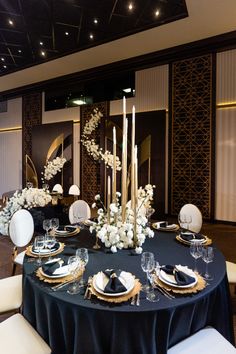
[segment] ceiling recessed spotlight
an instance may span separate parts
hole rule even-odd
[[[13,26],[14,24],[14,22],[10,19],[9,18],[8,23],[9,25]]]
[[[5,61],[5,60],[2,56],[1,61]]]
[[[130,93],[131,92],[131,88],[126,88],[122,90],[126,93]]]
[[[41,41],[39,42],[40,46],[43,46],[43,42]]]
[[[155,12],[155,16],[158,17],[160,15],[160,11],[157,9]]]
[[[2,67],[6,69],[8,67],[5,65]]]
[[[82,99],[76,99],[78,100],[73,100],[72,102],[77,105],[82,105],[86,104],[86,101]]]
[[[22,50],[20,49],[19,48],[18,53],[22,53]]]
[[[95,18],[93,22],[95,23],[93,24],[98,24],[98,20]]]
[[[93,34],[90,34],[89,37],[91,40],[94,38]]]
[[[69,32],[66,31],[65,34],[67,36],[69,36]]]
[[[133,9],[133,4],[131,3],[129,3],[128,8],[131,12]]]
[[[40,52],[41,56],[45,57],[46,56],[46,52],[44,51],[42,51]]]

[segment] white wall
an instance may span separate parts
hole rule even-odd
[[[232,221],[236,222],[236,184],[235,180],[236,172],[236,50],[230,50],[228,51],[217,54],[217,91],[216,95],[217,99],[217,105],[226,104],[233,104],[233,107],[224,108],[218,107],[216,111],[216,192],[215,196],[216,200],[215,217],[218,220]]]

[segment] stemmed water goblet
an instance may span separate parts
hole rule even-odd
[[[82,269],[82,273],[81,278],[79,282],[79,287],[84,287],[85,285],[85,281],[83,276],[84,270],[85,267],[88,262],[89,258],[88,251],[86,248],[80,248],[76,250],[76,256],[79,260],[80,264],[80,268]]]
[[[204,247],[202,251],[202,258],[203,260],[206,264],[205,274],[203,276],[205,280],[212,280],[213,278],[213,277],[208,271],[208,264],[212,262],[213,262],[214,256],[214,252],[213,247]]]
[[[43,222],[43,228],[46,232],[46,237],[48,234],[49,229],[51,229],[51,220],[49,219],[44,219]]]
[[[79,289],[78,285],[76,281],[76,277],[79,267],[79,261],[78,257],[74,256],[70,256],[68,259],[68,269],[72,276],[73,280],[73,282],[69,288],[68,287],[67,293],[72,294],[70,295],[78,294],[79,290]]]
[[[181,228],[185,228],[185,224],[186,225],[186,229],[189,230],[189,225],[191,224],[192,220],[192,219],[191,215],[179,213],[178,218],[178,222],[181,227]]]
[[[37,264],[40,265],[42,264],[41,255],[41,250],[44,248],[45,244],[45,240],[44,236],[36,236],[34,242],[34,250],[37,251],[39,256],[37,260]]]
[[[51,221],[52,235],[53,236],[55,236],[55,233],[57,229],[59,226],[59,219],[57,218],[52,218]]]
[[[142,286],[142,290],[146,292],[149,290],[149,274],[154,268],[154,264],[155,260],[154,258],[154,254],[150,252],[143,252],[141,256],[141,266],[142,270],[146,273],[146,284]]]
[[[150,226],[150,220],[151,216],[155,213],[155,209],[151,207],[147,209],[146,212],[146,216],[148,220],[147,226],[151,227]]]
[[[50,235],[45,235],[45,245],[49,250],[50,251],[50,255],[48,261],[51,261],[52,260],[51,253],[51,249],[55,246],[56,242],[56,241],[55,237],[54,237]]]
[[[191,240],[190,247],[190,253],[191,255],[194,259],[194,271],[196,272],[198,271],[197,266],[197,258],[198,260],[201,256],[202,258],[202,252],[203,252],[201,240],[199,240],[193,239],[195,240]]]

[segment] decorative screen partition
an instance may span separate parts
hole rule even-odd
[[[213,129],[212,110],[212,55],[205,55],[203,56],[184,60],[174,63],[172,67],[172,115],[171,134],[171,159],[170,163],[171,175],[171,182],[170,201],[172,214],[178,214],[182,206],[187,203],[194,203],[201,211],[204,218],[212,218],[211,194],[212,174],[212,163],[214,162],[212,144],[213,140],[212,133]]]

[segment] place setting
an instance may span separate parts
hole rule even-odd
[[[196,233],[189,230],[181,230],[181,232],[176,235],[176,240],[183,244],[191,246],[190,245],[192,241],[198,242],[206,246],[211,244],[212,242],[212,240],[207,236],[200,233]]]
[[[155,230],[167,232],[174,232],[179,230],[179,225],[175,224],[168,224],[168,222],[166,221],[158,221],[160,222],[156,222],[152,223],[152,226]]]
[[[41,265],[41,258],[50,257],[55,256],[59,254],[64,250],[65,244],[56,240],[56,238],[50,235],[44,235],[46,236],[41,235],[43,236],[36,236],[32,245],[29,245],[26,249],[26,254],[27,256],[37,258],[37,263]]]

